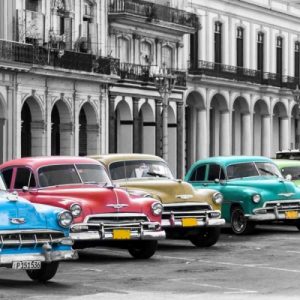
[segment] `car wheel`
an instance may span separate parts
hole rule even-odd
[[[234,207],[231,214],[231,227],[234,233],[242,235],[243,234],[249,234],[253,232],[255,227],[255,224],[252,222],[248,221],[244,214],[243,209],[240,207]]]
[[[52,262],[50,263],[42,263],[41,269],[35,270],[26,270],[27,274],[32,280],[40,282],[45,282],[53,278],[57,271],[59,264],[59,262]]]
[[[139,259],[147,259],[153,256],[156,251],[157,247],[157,241],[140,241],[136,243],[133,243],[128,249],[129,252],[134,258]]]
[[[199,231],[198,234],[191,236],[190,239],[191,243],[197,247],[209,247],[213,245],[218,241],[220,234],[220,228],[216,227],[217,228],[204,228]]]

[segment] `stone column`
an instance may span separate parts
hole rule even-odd
[[[220,155],[230,155],[230,130],[229,126],[230,122],[230,116],[229,111],[221,111],[220,114],[220,123],[221,121],[220,128],[220,147],[219,145],[220,152],[219,150]]]
[[[79,120],[79,104],[80,100],[78,96],[78,93],[74,90],[73,94],[74,116],[74,138],[73,136],[74,144],[74,155],[79,155],[79,131],[80,127]]]
[[[31,155],[34,156],[40,156],[45,155],[45,141],[44,137],[45,133],[45,125],[44,121],[33,121],[35,122],[31,122],[31,134],[32,138],[31,145]]]
[[[289,118],[287,117],[285,117],[280,119],[281,124],[280,129],[280,133],[279,131],[281,144],[282,145],[278,145],[280,146],[280,150],[284,150],[289,149],[289,144],[290,146],[289,139],[290,135],[289,128]]]
[[[156,147],[155,145],[156,152],[155,150],[156,155],[161,157],[162,155],[162,119],[161,114],[162,106],[162,102],[160,99],[156,99],[155,102],[155,121],[156,125],[155,129],[156,137]]]
[[[133,102],[133,153],[141,153],[141,142],[142,144],[140,131],[141,127],[141,121],[139,115],[139,106],[138,108],[139,102],[139,98],[134,97],[132,98]]]
[[[251,155],[252,153],[252,145],[251,140],[252,142],[251,125],[251,114],[249,113],[242,115],[242,137],[241,135],[242,141],[242,155]]]
[[[177,107],[177,178],[183,178],[184,172],[184,147],[183,140],[183,122],[184,114],[183,110],[184,110],[183,102],[178,102],[176,103]]]
[[[271,119],[270,115],[263,115],[262,118],[261,124],[262,128],[261,133],[262,153],[263,156],[271,157]]]
[[[0,141],[2,144],[2,146],[0,146],[0,163],[1,163],[7,160],[7,156],[6,153],[7,149],[6,149],[5,145],[7,145],[7,135],[5,130],[7,122],[7,119],[3,118],[0,118]]]
[[[196,117],[197,122],[196,137],[196,141],[197,141],[195,146],[196,150],[196,158],[197,160],[208,157],[208,145],[207,138],[208,134],[207,125],[207,116],[206,111],[207,110],[203,109],[201,110],[197,110],[197,119]]]
[[[109,153],[115,153],[117,150],[116,145],[117,147],[116,141],[116,137],[115,118],[115,100],[116,96],[114,95],[109,95]]]
[[[14,147],[13,143],[13,139],[14,133],[13,135],[14,130],[13,123],[13,101],[14,103],[13,95],[14,90],[12,87],[8,86],[7,87],[7,129],[6,127],[7,134],[6,132],[7,138],[6,151],[7,155],[6,159],[9,160],[13,159],[13,147]]]

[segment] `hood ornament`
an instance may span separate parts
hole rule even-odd
[[[176,198],[183,199],[183,200],[187,200],[193,198],[193,195],[189,194],[182,194],[180,195],[176,195]]]
[[[120,209],[124,207],[127,207],[129,205],[127,204],[122,204],[119,203],[115,204],[109,204],[105,205],[108,207],[112,207],[116,209]]]
[[[279,193],[278,195],[280,196],[289,197],[295,195],[295,193]]]
[[[20,225],[20,224],[24,224],[26,222],[25,218],[10,218],[10,222],[13,224]]]

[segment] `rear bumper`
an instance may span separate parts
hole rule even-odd
[[[17,254],[6,254],[0,255],[0,265],[4,266],[8,266],[12,264],[13,262],[24,261],[39,261],[48,263],[56,261],[69,260],[73,260],[78,258],[78,255],[76,251],[72,249],[68,250],[64,250],[54,251],[45,250],[44,253],[33,253],[25,254],[27,253]]]
[[[124,240],[123,238],[114,238],[114,230],[130,230],[130,237],[125,240],[161,240],[166,238],[165,231],[160,228],[160,224],[155,222],[142,222],[144,223],[134,224],[135,223],[129,224],[101,224],[87,223],[73,224],[71,228],[70,237],[75,241],[84,241],[101,240],[105,241],[114,240]],[[153,230],[149,229],[144,229],[144,227],[149,228],[149,225],[153,227]]]

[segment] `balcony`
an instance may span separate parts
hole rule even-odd
[[[151,24],[158,27],[162,26],[162,25],[170,30],[176,30],[182,33],[193,33],[198,27],[198,20],[196,15],[188,12],[167,6],[162,5],[147,1],[129,0],[116,0],[111,2],[109,8],[109,16],[110,20],[121,22],[124,24],[134,24],[138,22],[140,27],[144,22],[146,28],[151,26]]]
[[[95,73],[108,75],[117,73],[119,68],[117,59],[117,67],[115,66],[116,62],[116,60],[109,57],[103,57],[97,58],[93,55],[79,52],[58,50],[59,49],[49,49],[37,46],[4,40],[0,40],[0,61],[9,62],[21,63],[27,64],[31,67],[38,65],[42,67],[49,66],[49,67],[60,68],[76,71],[94,72]],[[108,64],[115,67],[110,68],[106,67]]]
[[[273,86],[282,88],[295,89],[297,84],[299,83],[299,78],[295,77],[287,76],[282,76],[279,74],[266,72],[262,72],[258,70],[244,68],[228,65],[205,61],[198,61],[198,67],[194,67],[190,66],[189,71],[189,75],[208,75],[206,76],[225,78],[231,80],[242,81],[265,85]]]
[[[151,76],[151,71],[150,73],[151,66],[145,65],[134,64],[126,63],[120,63],[119,69],[118,73],[121,79],[121,81],[128,81],[141,82],[142,84],[149,83],[153,83],[154,81],[153,76]],[[185,71],[167,68],[166,71],[169,75],[170,74],[176,75],[176,81],[175,86],[180,87],[186,87],[186,73]]]

